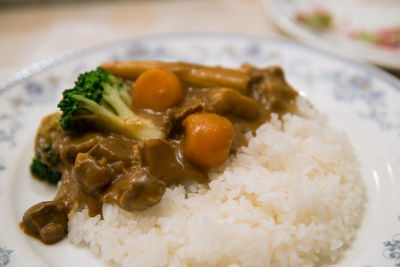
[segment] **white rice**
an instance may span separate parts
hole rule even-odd
[[[346,135],[329,128],[324,118],[302,100],[299,100],[300,115],[285,115],[281,122],[276,116],[257,130],[256,137],[251,138],[248,147],[244,147],[235,157],[231,157],[225,165],[210,172],[211,181],[208,189],[204,186],[191,185],[168,188],[160,203],[143,212],[128,213],[113,205],[103,205],[103,220],[98,216],[90,218],[85,210],[70,215],[69,238],[74,244],[87,244],[93,252],[100,255],[106,261],[110,260],[123,266],[305,266],[312,266],[323,259],[333,262],[340,256],[341,249],[353,239],[362,217],[365,187],[360,174],[359,164]]]

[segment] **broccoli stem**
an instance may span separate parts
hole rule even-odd
[[[121,97],[119,92],[111,87],[110,85],[106,84],[104,86],[104,92],[103,96],[102,101],[104,101],[113,108],[118,115],[122,117],[130,117],[138,119],[138,115],[137,117],[126,104]]]
[[[84,119],[92,119],[102,121],[105,128],[107,128],[111,131],[123,134],[124,135],[129,138],[133,138],[139,140],[163,138],[164,134],[160,129],[149,120],[138,117],[129,109],[119,97],[112,98],[113,94],[103,96],[105,101],[106,99],[111,98],[107,103],[114,109],[115,109],[118,115],[117,115],[103,107],[94,101],[79,95],[73,97],[81,103],[83,109],[90,111],[87,115],[80,115],[77,117]]]

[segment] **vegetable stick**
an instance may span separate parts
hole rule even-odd
[[[164,69],[175,73],[182,81],[195,86],[212,87],[216,87],[220,86],[233,88],[245,94],[247,93],[247,87],[251,77],[243,70],[230,68],[216,67],[208,67],[197,64],[193,64],[180,62],[170,62],[148,61],[133,61],[121,62],[115,61],[113,62],[106,62],[100,65],[107,71],[110,72],[119,77],[136,80],[135,79],[143,72],[150,69]]]

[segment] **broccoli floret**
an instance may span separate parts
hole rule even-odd
[[[121,82],[112,74],[107,72],[99,66],[96,70],[84,73],[79,76],[72,89],[68,89],[63,92],[63,98],[58,105],[62,113],[60,124],[64,130],[73,130],[80,131],[85,122],[93,122],[99,129],[103,129],[111,132],[123,134],[127,137],[142,140],[154,138],[163,138],[164,132],[151,121],[138,116],[130,109],[130,98],[127,86]]]
[[[45,162],[52,166],[57,167],[60,162],[60,154],[57,149],[57,148],[54,147],[54,143],[52,144],[47,144],[39,148],[38,149],[36,152],[36,158],[41,159]]]
[[[38,159],[34,157],[30,166],[30,170],[33,175],[52,184],[56,184],[61,180],[62,174],[59,172],[55,170],[50,166],[42,162]]]
[[[39,127],[37,131],[35,140],[34,157],[31,164],[30,169],[32,174],[37,177],[50,183],[54,184],[58,182],[61,178],[61,173],[59,172],[61,165],[61,161],[59,145],[59,137],[61,129],[59,121],[61,116],[60,113],[53,113],[46,116],[42,119]]]

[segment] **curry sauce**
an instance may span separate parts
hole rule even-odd
[[[101,215],[103,203],[112,203],[129,212],[144,210],[157,204],[162,198],[167,187],[190,182],[208,184],[208,167],[199,166],[185,156],[184,146],[186,136],[183,121],[192,114],[214,113],[229,120],[233,127],[233,138],[230,143],[230,154],[234,154],[241,147],[247,145],[246,133],[250,132],[254,134],[258,127],[269,120],[272,113],[282,115],[288,112],[297,112],[296,102],[297,92],[286,83],[283,72],[278,66],[261,69],[245,64],[239,69],[226,69],[219,67],[208,67],[186,63],[165,63],[143,62],[132,64],[135,68],[130,71],[104,66],[106,70],[111,72],[123,79],[126,84],[134,85],[137,77],[148,69],[159,67],[175,73],[182,83],[185,97],[179,104],[162,111],[131,107],[135,113],[150,120],[164,132],[166,138],[141,140],[133,139],[120,134],[99,129],[89,123],[84,132],[65,131],[60,125],[60,113],[51,114],[43,119],[38,129],[35,141],[35,154],[43,163],[52,164],[54,159],[59,159],[57,165],[52,165],[63,175],[54,200],[39,203],[28,209],[23,216],[20,226],[25,233],[41,240],[48,245],[57,242],[67,236],[68,212],[88,207],[90,216]]]

